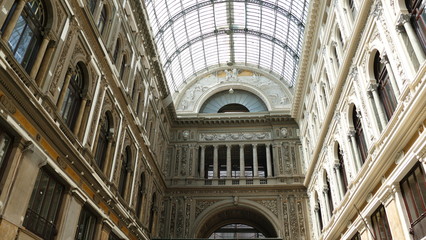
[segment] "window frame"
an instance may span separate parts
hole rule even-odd
[[[395,96],[390,79],[390,77],[385,64],[382,63],[382,59],[379,52],[377,52],[374,59],[374,75],[377,82],[377,89],[380,100],[383,107],[388,121],[390,120],[396,108],[397,104],[396,96]]]
[[[49,240],[54,239],[57,233],[59,214],[60,213],[66,188],[60,181],[45,168],[41,168],[39,171],[24,218],[23,225],[24,227],[36,235]],[[53,195],[49,196],[48,190],[51,184],[55,184],[54,186]],[[44,226],[42,232],[38,231],[38,225],[43,223],[50,226]],[[44,207],[48,207],[47,213],[43,211]],[[59,193],[56,193],[57,189],[60,189]],[[51,201],[45,200],[50,197]],[[42,216],[42,214],[46,214],[49,216]],[[44,196],[36,196],[39,194]],[[51,229],[46,229],[48,227]]]
[[[342,181],[343,189],[344,190],[343,194],[345,195],[347,191],[348,187],[348,179],[346,174],[346,170],[345,166],[344,159],[342,152],[342,149],[340,148],[340,144],[337,144],[337,154],[339,163],[338,168],[338,174],[339,174]]]
[[[122,163],[120,171],[119,179],[117,188],[119,193],[121,197],[125,198],[126,191],[127,185],[127,177],[130,171],[129,170],[132,158],[131,151],[129,146],[128,145],[125,149],[125,153],[122,159]]]
[[[353,124],[355,132],[355,139],[358,151],[360,155],[361,164],[363,164],[367,158],[368,154],[368,149],[367,144],[365,139],[364,130],[362,123],[361,117],[358,117],[356,106],[353,107],[352,116]]]
[[[407,0],[405,1],[407,9],[410,13],[411,14],[410,19],[412,25],[415,31],[424,52],[426,53],[426,3],[422,3],[422,0]]]
[[[67,89],[63,89],[66,91],[62,106],[60,112],[62,118],[67,126],[69,127],[72,131],[76,123],[82,102],[83,98],[84,85],[85,79],[83,70],[79,62],[75,68],[75,73],[72,75]]]
[[[380,205],[371,216],[371,221],[374,235],[376,239],[387,240],[392,240],[392,236],[391,232],[385,209],[383,205]],[[384,235],[381,234],[383,233]]]
[[[100,35],[103,35],[107,24],[108,16],[108,12],[107,7],[104,3],[103,5],[100,12],[99,17],[97,24],[96,24],[99,31]]]
[[[423,176],[423,185],[425,189],[425,172],[421,164],[422,163],[417,163],[406,175],[401,181],[400,184],[401,193],[404,203],[405,208],[410,224],[410,234],[416,239],[422,239],[420,238],[416,238],[416,233],[414,229],[415,226],[423,221],[426,225],[426,196],[422,196],[421,180],[417,178]],[[419,202],[423,204],[423,205],[419,207],[419,203],[417,200],[424,200]],[[418,177],[416,171],[419,170],[420,175]],[[414,213],[418,216],[414,219],[413,213]],[[419,208],[423,208],[423,212],[421,213]],[[414,180],[415,181],[410,183],[410,180]],[[405,187],[405,183],[407,183],[407,188]],[[416,191],[416,194],[413,194],[413,191]],[[415,195],[416,196],[421,199],[416,199]],[[407,190],[411,191],[408,194]],[[410,200],[411,204],[408,204]],[[414,186],[411,185],[414,183]],[[407,198],[410,197],[410,199]]]
[[[76,237],[75,235],[76,240],[89,240],[93,239],[96,235],[96,230],[98,222],[98,217],[86,206],[84,206],[81,211],[80,214],[78,225],[77,224]],[[79,233],[81,233],[82,227],[80,226],[84,225],[83,236],[80,237]],[[89,219],[85,218],[88,217]],[[89,223],[86,222],[89,221]],[[88,227],[86,226],[89,225]]]
[[[110,130],[111,128],[109,118],[107,113],[105,113],[103,118],[100,119],[100,123],[98,136],[97,141],[97,145],[94,157],[94,161],[98,168],[102,171],[104,167],[106,160],[106,156],[107,156],[106,152],[108,148],[108,145],[110,141]]]
[[[30,5],[30,2],[25,3],[24,7],[8,40],[7,38],[7,43],[16,61],[28,72],[30,72],[37,56],[43,39],[43,31],[45,27],[46,18],[47,16],[46,11],[46,7],[42,0],[36,0],[39,2],[38,5],[41,6],[41,13],[39,17],[35,14]],[[18,1],[15,1],[12,6],[7,16],[4,24],[1,31],[4,31],[10,22],[12,16],[15,12]],[[22,59],[17,58],[17,53],[21,56]],[[15,44],[10,42],[16,39]],[[23,52],[19,54],[19,49]],[[29,38],[25,38],[26,35]],[[28,46],[23,46],[25,44]]]

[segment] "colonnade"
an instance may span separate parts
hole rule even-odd
[[[213,145],[200,145],[200,157],[199,172],[200,177],[209,178],[206,174],[206,148],[213,147],[213,173],[212,178],[221,178],[225,177],[221,174],[219,174],[219,146],[226,146],[226,172],[226,178],[237,177],[232,174],[232,159],[231,150],[233,146],[239,147],[239,172],[238,177],[245,177],[246,175],[245,169],[246,171],[247,160],[248,156],[245,156],[245,148],[248,144],[240,144],[236,145],[230,144],[217,144]],[[266,170],[265,177],[273,177],[272,166],[271,144],[268,143],[264,144],[252,143],[254,144],[250,144],[252,146],[252,154],[253,177],[260,177],[259,172],[259,166],[258,149],[259,145],[264,145],[265,147]]]

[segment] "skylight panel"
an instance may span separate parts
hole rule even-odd
[[[307,17],[308,3],[302,0],[253,0],[249,1],[235,0],[178,0],[174,1],[160,0],[146,0],[146,4],[148,15],[157,45],[158,54],[163,65],[168,84],[171,90],[177,90],[181,88],[181,84],[202,70],[208,71],[213,66],[230,64],[258,66],[264,70],[271,71],[281,78],[288,86],[293,86],[297,72],[297,66],[301,52],[304,23]]]

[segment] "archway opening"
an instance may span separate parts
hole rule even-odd
[[[266,216],[259,212],[247,207],[239,206],[232,206],[215,213],[203,220],[196,235],[197,238],[222,239],[239,239],[262,238],[277,238],[277,232],[274,226]]]
[[[218,113],[234,113],[245,112],[249,112],[249,109],[243,105],[241,104],[228,104],[222,107],[218,110]]]
[[[257,229],[256,228],[249,225],[243,224],[233,223],[235,224],[229,224],[221,227],[215,231],[210,235],[209,239],[254,239],[265,238],[265,235]]]

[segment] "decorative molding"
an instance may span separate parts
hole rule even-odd
[[[200,133],[199,136],[199,141],[203,142],[222,141],[239,141],[244,140],[242,141],[253,140],[270,140],[272,139],[271,132],[235,132],[233,133]]]

